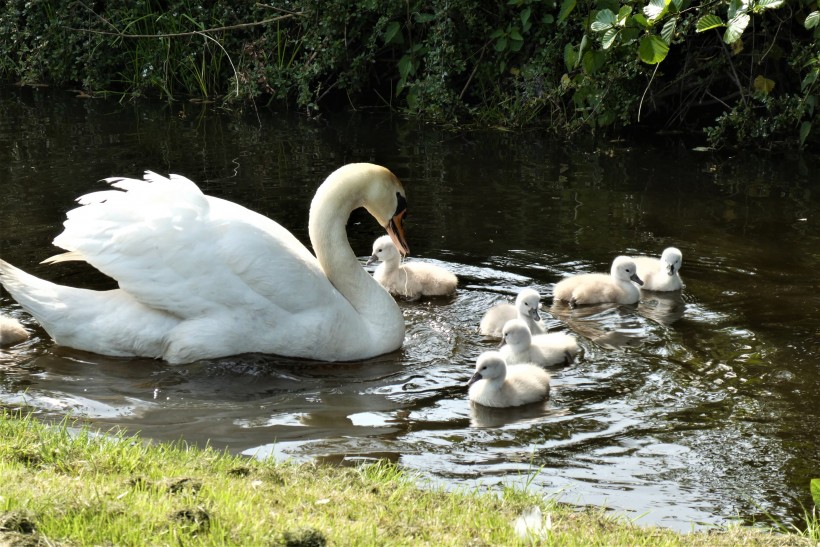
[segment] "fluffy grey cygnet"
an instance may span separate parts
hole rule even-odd
[[[536,334],[542,334],[547,331],[540,323],[541,318],[539,313],[540,303],[540,294],[535,289],[526,288],[521,290],[517,296],[514,304],[506,303],[496,304],[485,313],[481,320],[479,327],[479,333],[486,336],[501,337],[505,324],[512,319],[521,319],[526,323],[531,333]]]
[[[0,346],[7,346],[21,343],[29,338],[29,333],[16,319],[4,316],[0,316]]]
[[[423,296],[442,296],[454,293],[458,284],[457,276],[443,268],[425,262],[409,262],[401,263],[401,255],[389,236],[382,236],[373,243],[372,256],[368,259],[367,265],[381,261],[374,273],[374,278],[386,289],[392,294],[415,300]]]
[[[546,371],[535,365],[525,364],[507,366],[500,352],[496,351],[489,351],[481,354],[477,359],[475,372],[468,383],[469,389],[469,398],[472,403],[484,406],[501,408],[506,407],[514,407],[542,401],[548,397],[550,386],[550,376]]]
[[[578,351],[578,344],[574,336],[564,333],[555,333],[532,335],[528,327],[524,321],[516,319],[508,322],[503,329],[503,345],[500,351],[508,365],[530,363],[538,365],[553,365],[571,362]]]
[[[554,288],[554,299],[568,302],[570,306],[604,303],[631,304],[637,303],[640,299],[640,291],[634,283],[644,285],[642,281],[636,272],[636,265],[630,257],[624,256],[617,256],[612,263],[610,274],[597,273],[579,274],[567,278],[557,283]]]
[[[682,263],[682,254],[680,250],[674,247],[668,247],[663,252],[660,259],[646,256],[640,256],[632,257],[637,269],[637,274],[644,283],[641,289],[653,291],[674,291],[682,289],[682,281],[679,273]]]

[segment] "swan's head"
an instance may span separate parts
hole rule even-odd
[[[540,300],[540,295],[536,290],[527,288],[520,291],[516,299],[515,304],[517,310],[521,316],[529,316],[535,321],[540,321],[541,318],[539,314]]]
[[[531,333],[527,324],[522,319],[512,319],[505,324],[502,331],[502,344],[506,343],[511,346],[514,350],[524,350],[530,346],[532,341]]]
[[[481,354],[478,358],[476,363],[475,372],[467,384],[469,386],[482,379],[490,380],[497,379],[503,380],[506,376],[506,363],[500,352],[496,351],[488,351]]]
[[[639,285],[643,285],[643,281],[638,277],[636,265],[632,259],[626,256],[617,256],[612,264],[611,271],[611,276],[618,280],[633,281]]]
[[[384,227],[400,254],[405,255],[409,254],[409,248],[406,242],[403,223],[407,213],[407,202],[404,189],[398,178],[389,169],[373,164],[362,163],[345,165],[342,169],[351,168],[351,176],[360,177],[364,182],[364,189],[362,206]]]
[[[379,261],[386,262],[395,261],[397,262],[401,259],[400,254],[390,235],[380,236],[374,243],[371,256],[366,263],[369,265]]]
[[[673,247],[669,247],[664,250],[661,256],[661,264],[668,274],[671,276],[680,271],[680,268],[682,264],[682,254],[680,250]]]

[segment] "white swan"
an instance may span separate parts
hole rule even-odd
[[[528,326],[523,320],[515,319],[510,321],[504,326],[502,339],[504,344],[501,348],[500,352],[508,365],[530,363],[537,365],[553,365],[570,362],[578,352],[578,344],[574,336],[564,333],[555,333],[532,335]]]
[[[477,359],[475,372],[468,383],[469,389],[469,398],[472,403],[490,407],[515,407],[544,400],[548,395],[550,387],[550,376],[546,371],[535,365],[529,364],[523,364],[507,366],[501,354],[497,351],[489,351],[481,354]]]
[[[352,210],[364,206],[391,235],[402,252],[407,252],[403,228],[406,202],[401,182],[385,167],[364,163],[346,165],[333,172],[318,189],[310,207],[309,233],[316,258],[291,233],[272,220],[226,200],[205,196],[193,182],[176,174],[167,178],[147,171],[144,180],[116,178],[106,180],[118,189],[87,194],[78,200],[82,206],[69,212],[64,231],[53,242],[69,252],[47,261],[84,260],[118,282],[118,290],[94,291],[57,285],[34,277],[0,260],[0,280],[20,305],[31,313],[58,344],[107,355],[158,357],[177,364],[253,351],[329,361],[359,360],[399,349],[403,342],[405,329],[402,313],[394,299],[362,268],[347,239],[345,225]]]
[[[610,274],[594,273],[573,275],[557,283],[553,290],[554,299],[568,302],[570,306],[603,303],[632,304],[637,303],[640,299],[640,291],[633,281],[641,286],[643,282],[636,273],[636,267],[631,258],[624,256],[618,256],[613,261]]]
[[[660,259],[646,256],[636,256],[632,258],[636,265],[638,275],[644,283],[641,288],[652,291],[674,291],[682,289],[682,281],[679,274],[682,263],[682,254],[680,250],[674,247],[664,249]]]
[[[438,296],[449,295],[455,292],[458,281],[456,276],[445,269],[432,264],[421,262],[407,262],[401,265],[401,255],[390,237],[386,235],[379,238],[374,242],[371,256],[367,262],[368,265],[381,261],[374,273],[374,278],[386,289],[392,294],[402,296],[414,301],[422,296]]]
[[[29,333],[16,319],[4,316],[0,316],[0,346],[7,346],[21,343],[29,338]]]
[[[525,288],[518,293],[514,304],[506,303],[497,304],[488,310],[481,319],[479,327],[479,333],[486,336],[501,337],[504,326],[508,321],[516,318],[525,321],[532,334],[543,334],[547,330],[539,323],[541,319],[539,312],[540,304],[540,295],[535,289]]]

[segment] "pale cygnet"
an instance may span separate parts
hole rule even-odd
[[[17,320],[10,317],[0,316],[0,346],[7,346],[21,343],[29,338],[29,333]]]
[[[529,364],[523,364],[507,366],[500,352],[496,351],[489,351],[481,354],[477,359],[475,372],[468,383],[470,402],[484,406],[501,408],[520,406],[544,400],[548,396],[550,387],[550,376],[546,371],[535,365]]]
[[[486,336],[501,337],[504,326],[507,322],[513,319],[519,319],[524,320],[532,334],[541,334],[547,331],[540,323],[541,318],[539,313],[540,303],[540,294],[535,289],[525,288],[518,293],[514,304],[506,303],[497,304],[488,310],[482,318],[479,327],[479,333]]]
[[[578,351],[578,345],[574,336],[564,333],[555,333],[532,335],[524,320],[515,319],[510,321],[504,326],[502,339],[504,344],[501,348],[500,352],[508,365],[528,363],[539,365],[553,365],[571,362]]]
[[[401,255],[389,236],[383,236],[374,241],[372,255],[366,264],[382,261],[374,272],[374,278],[386,289],[392,294],[415,300],[423,296],[441,296],[455,293],[458,281],[457,276],[443,268],[425,262],[409,262],[401,263]]]
[[[642,286],[643,282],[636,273],[636,266],[633,260],[626,256],[618,256],[613,261],[610,274],[594,273],[573,275],[557,283],[554,288],[554,299],[568,302],[570,306],[603,303],[632,304],[637,303],[640,299],[640,292],[638,288],[633,282]]]
[[[660,260],[654,257],[642,256],[632,257],[637,269],[637,274],[644,283],[642,289],[653,291],[674,291],[682,289],[682,281],[679,274],[682,263],[682,254],[680,250],[674,247],[670,247],[663,250]]]

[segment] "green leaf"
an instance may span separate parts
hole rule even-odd
[[[511,40],[509,46],[510,51],[513,52],[517,52],[522,48],[523,44],[523,40]]]
[[[523,41],[524,39],[517,28],[513,27],[510,32],[509,35],[510,39],[516,41]]]
[[[609,28],[604,34],[602,40],[602,46],[605,51],[610,48],[617,37],[620,31],[616,28]]]
[[[772,9],[781,7],[784,3],[783,0],[757,0],[755,11],[757,12],[762,11],[768,9]]]
[[[815,83],[820,75],[820,71],[816,68],[808,73],[805,77],[801,83],[801,92],[805,93],[810,86]]]
[[[592,30],[598,32],[605,30],[615,25],[616,23],[616,16],[610,9],[602,9],[596,15],[595,20],[591,26]]]
[[[504,51],[506,49],[507,45],[507,39],[505,36],[501,36],[496,42],[494,47],[495,51],[500,52]]]
[[[393,21],[388,24],[385,30],[384,37],[384,43],[387,44],[393,43],[395,39],[395,43],[400,43],[403,41],[403,37],[400,33],[401,27],[400,23]],[[395,38],[398,36],[398,39]]]
[[[713,14],[708,14],[698,20],[696,26],[696,32],[704,32],[716,28],[724,27],[725,25],[722,19],[718,16]]]
[[[651,26],[650,24],[644,15],[640,13],[638,13],[633,16],[633,20],[639,25],[645,29],[647,29]]]
[[[531,15],[531,8],[527,6],[520,14],[520,18],[522,25],[526,25]]]
[[[728,19],[733,19],[738,15],[747,11],[747,7],[743,0],[731,0],[727,13]]]
[[[568,71],[571,71],[577,67],[578,57],[574,47],[571,43],[567,43],[564,48],[564,62],[566,67]]]
[[[402,80],[406,80],[407,77],[414,72],[414,68],[412,58],[408,55],[404,55],[399,61],[398,66],[400,75]]]
[[[606,58],[606,54],[602,51],[589,51],[583,55],[583,64],[585,72],[592,75],[604,65]]]
[[[668,53],[669,47],[661,38],[655,35],[647,34],[641,40],[639,46],[639,55],[642,62],[649,64],[657,64],[664,60]]]
[[[617,25],[621,26],[625,25],[627,20],[632,13],[631,7],[625,4],[619,11],[617,15]]]
[[[558,18],[558,22],[560,23],[564,22],[576,6],[576,0],[563,0],[559,13]]]
[[[418,13],[415,16],[415,21],[418,23],[426,23],[434,20],[438,17],[434,14]]]
[[[672,39],[673,39],[676,27],[676,21],[675,17],[670,19],[663,25],[660,35],[666,44],[671,44]]]
[[[727,28],[724,34],[724,42],[727,44],[732,44],[738,40],[747,26],[750,20],[750,16],[744,13],[740,13],[729,21]]]
[[[804,23],[805,28],[808,29],[814,28],[820,24],[820,11],[814,11],[807,16]]]
[[[815,505],[820,509],[820,478],[816,478],[810,480],[810,489],[811,495]],[[805,132],[807,137],[811,127],[811,125],[809,122],[804,122],[803,126],[809,125]],[[802,136],[803,134],[803,128],[801,125],[801,144],[806,139]]]
[[[671,0],[650,0],[649,4],[643,8],[643,12],[649,21],[653,23],[665,14],[668,8],[668,6]]]

